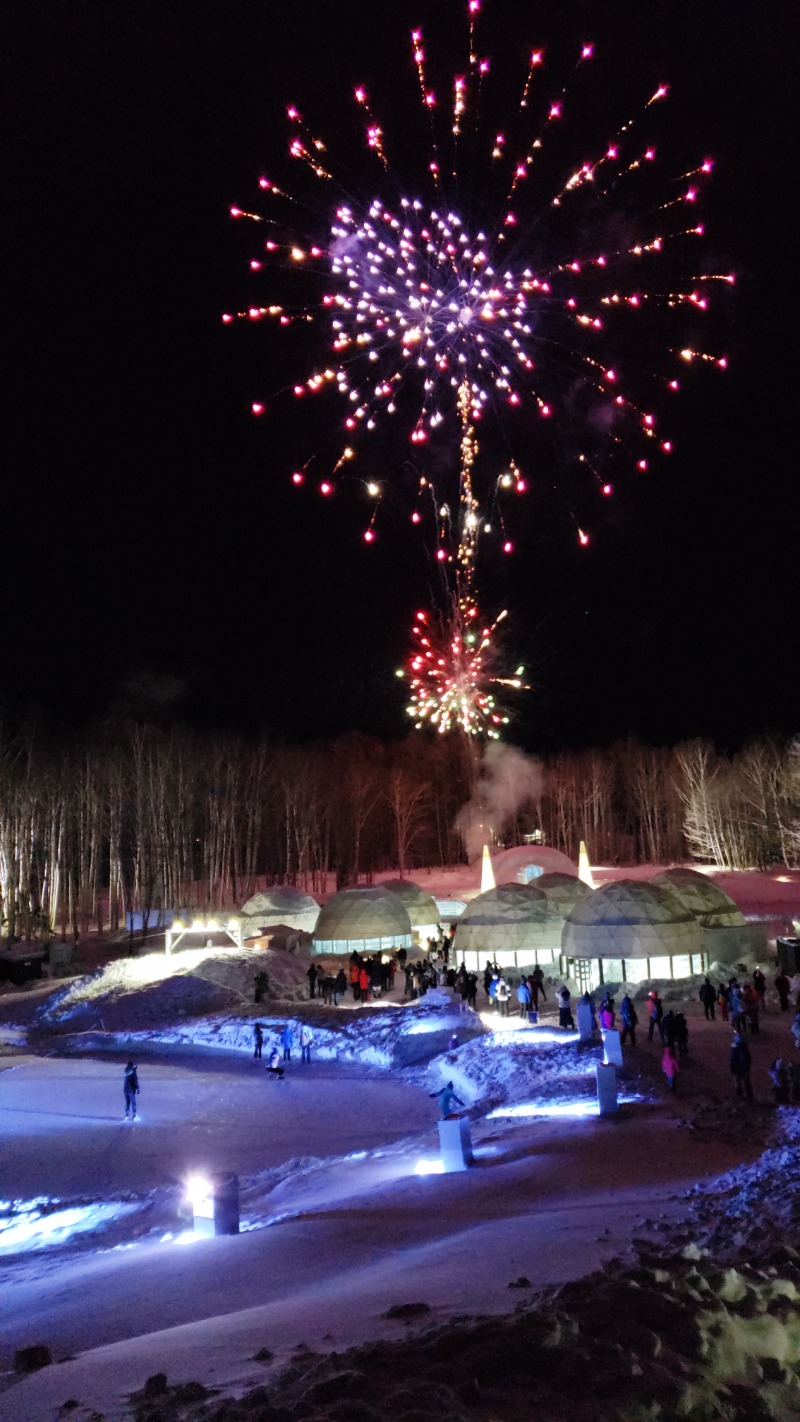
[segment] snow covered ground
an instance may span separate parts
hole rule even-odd
[[[272,1081],[252,1058],[253,1007],[196,1019],[154,1020],[137,992],[115,996],[121,1020],[114,1032],[36,1038],[39,1051],[83,1052],[82,1056],[22,1053],[20,1024],[6,1025],[9,1055],[0,1057],[0,1282],[0,1362],[8,1388],[0,1397],[2,1422],[134,1418],[130,1397],[155,1373],[240,1395],[296,1361],[303,1347],[322,1353],[407,1336],[407,1324],[383,1317],[395,1304],[426,1303],[425,1324],[442,1326],[456,1315],[498,1315],[628,1253],[633,1236],[656,1243],[670,1230],[711,1231],[696,1185],[724,1175],[728,1192],[758,1196],[758,1160],[774,1126],[765,1068],[789,1043],[787,1018],[772,1007],[752,1044],[757,1105],[746,1112],[732,1101],[727,1062],[729,1027],[700,1020],[692,1002],[690,1051],[676,1100],[664,1095],[659,1048],[644,1041],[626,1057],[619,1117],[600,1119],[594,1104],[594,1071],[600,1048],[581,1046],[546,1016],[540,1029],[463,1013],[441,993],[404,1007],[397,1003],[335,1012],[312,1003],[290,1004],[293,1022],[311,1021],[316,1038],[311,1066],[292,1061],[285,1081]],[[197,1170],[233,1170],[240,1176],[243,1234],[200,1240],[188,1234],[183,1182]],[[437,1175],[436,1103],[428,1095],[451,1079],[470,1112],[476,1167],[461,1175]],[[134,1124],[122,1121],[122,1063],[131,1052],[140,1065],[142,1118]],[[24,1379],[11,1371],[15,1349],[46,1343],[55,1363]],[[794,1168],[793,1146],[775,1146],[771,1179]],[[38,996],[38,1026],[70,1026]],[[263,1016],[268,1038],[288,1018]],[[453,1028],[460,1036],[456,1051],[446,1049]]]

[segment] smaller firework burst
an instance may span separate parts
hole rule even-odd
[[[440,620],[422,611],[417,612],[412,630],[413,649],[402,675],[408,679],[410,690],[407,712],[413,718],[417,729],[430,726],[442,734],[459,730],[468,735],[497,739],[510,718],[494,694],[496,688],[528,690],[522,678],[524,668],[518,667],[513,677],[502,677],[497,670],[496,630],[507,614],[504,610],[491,625],[483,624],[474,598],[466,596],[454,601],[450,616]]]

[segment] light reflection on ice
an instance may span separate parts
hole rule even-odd
[[[544,1117],[551,1118],[571,1118],[594,1117],[599,1115],[599,1106],[595,1097],[588,1098],[568,1099],[560,1101],[523,1103],[496,1108],[488,1114],[487,1119]],[[636,1095],[627,1095],[618,1097],[619,1104],[629,1104],[644,1099]]]
[[[414,1170],[414,1174],[422,1176],[427,1175],[440,1174],[444,1174],[444,1162],[438,1158],[428,1158],[417,1161]]]

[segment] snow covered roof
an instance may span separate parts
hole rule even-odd
[[[566,918],[576,904],[592,892],[588,885],[572,874],[557,872],[549,872],[533,880],[534,887],[546,896],[548,908],[551,915],[559,915]]]
[[[684,907],[702,920],[704,927],[713,927],[741,926],[746,920],[734,901],[713,879],[693,869],[679,866],[664,870],[653,876],[652,883],[673,892]]]
[[[469,950],[492,953],[499,951],[522,951],[543,946],[550,920],[546,896],[535,886],[510,882],[477,896],[467,906],[455,929],[454,945],[456,953]]]
[[[408,939],[404,946],[411,946],[411,922],[406,907],[398,896],[379,887],[357,887],[340,891],[322,907],[313,936],[314,944],[336,942],[342,943],[389,939]]]
[[[541,874],[557,872],[574,875],[577,868],[564,853],[552,847],[543,845],[525,845],[502,850],[492,856],[491,862],[496,884],[527,883],[536,881]]]
[[[241,908],[244,936],[249,937],[263,928],[284,925],[300,931],[313,932],[320,911],[317,902],[303,890],[288,885],[274,885],[265,891],[256,893]]]
[[[674,893],[653,883],[635,880],[621,880],[604,885],[578,902],[567,917],[563,930],[562,949],[567,956],[591,958],[633,958],[671,956],[703,952],[702,930],[695,916],[683,906]]]
[[[390,892],[400,898],[408,913],[412,928],[428,927],[438,924],[440,916],[436,900],[412,881],[401,879],[392,879],[380,882],[380,889]]]

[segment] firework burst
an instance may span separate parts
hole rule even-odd
[[[288,107],[288,155],[299,170],[292,182],[261,177],[264,213],[232,208],[233,216],[266,224],[266,241],[250,268],[268,273],[276,298],[222,318],[316,324],[325,338],[326,356],[286,387],[297,400],[329,394],[340,405],[329,442],[287,475],[329,497],[343,481],[357,481],[369,496],[361,531],[369,543],[378,534],[380,505],[394,494],[446,559],[457,565],[465,525],[449,515],[455,507],[510,553],[508,493],[523,494],[540,478],[557,484],[566,464],[579,474],[578,503],[591,516],[594,496],[610,497],[620,476],[643,473],[674,447],[655,413],[660,395],[679,389],[679,370],[693,364],[726,366],[726,359],[685,338],[681,317],[708,311],[712,282],[732,282],[731,274],[705,271],[690,253],[705,229],[696,212],[713,162],[703,157],[678,175],[665,171],[651,136],[655,113],[669,93],[666,84],[645,95],[637,111],[589,141],[591,151],[572,163],[567,140],[573,78],[547,85],[544,51],[530,51],[503,129],[483,118],[492,66],[477,50],[480,0],[468,0],[468,63],[439,93],[432,85],[422,29],[412,31],[410,73],[429,128],[429,152],[419,171],[401,175],[392,145],[362,84],[352,92],[372,170],[353,181],[354,154],[344,166],[295,105]],[[474,459],[465,495],[463,462],[440,455],[466,423],[483,428],[480,468]],[[386,458],[369,439],[391,431],[394,465],[376,480],[370,466]],[[594,45],[578,45],[572,71],[590,66]],[[413,488],[400,472],[410,452],[417,472]],[[570,509],[579,543],[590,539]],[[536,438],[540,420],[560,429]],[[252,405],[261,415],[269,395]]]
[[[498,739],[503,726],[508,724],[509,717],[495,694],[499,688],[518,691],[528,689],[522,679],[524,668],[518,667],[512,677],[501,676],[498,666],[498,653],[495,633],[507,614],[504,610],[490,626],[483,624],[475,601],[454,603],[449,616],[442,618],[418,610],[412,629],[413,645],[404,673],[409,683],[408,713],[418,730],[428,726],[443,734],[458,730],[467,735]]]

